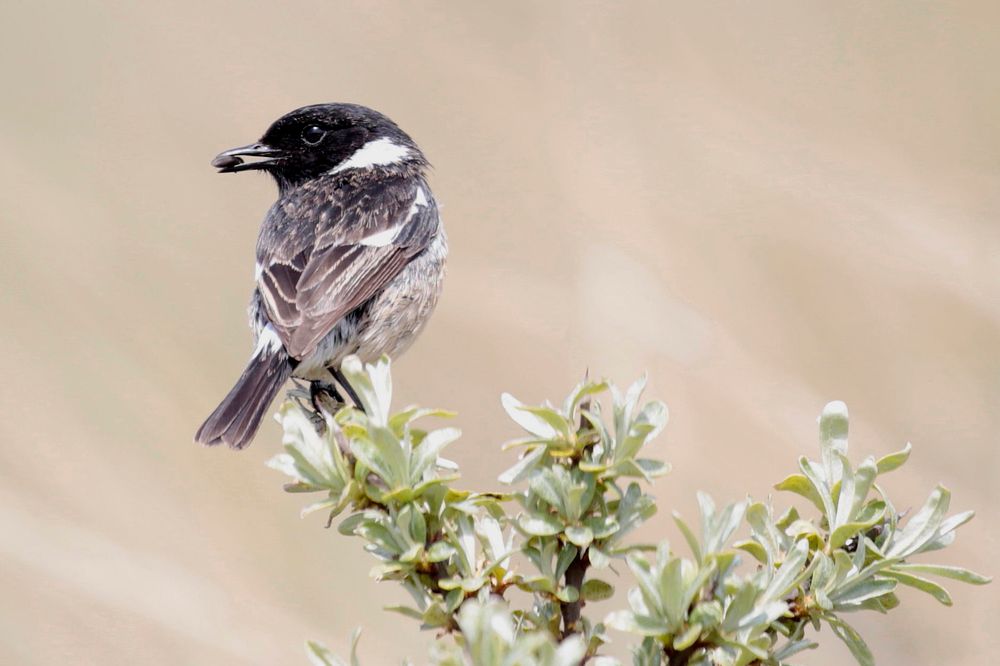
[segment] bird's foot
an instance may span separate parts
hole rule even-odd
[[[318,380],[310,382],[309,389],[309,397],[315,413],[322,419],[324,414],[335,414],[338,409],[346,403],[341,393],[333,383]]]

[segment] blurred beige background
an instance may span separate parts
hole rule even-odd
[[[889,483],[898,503],[918,505],[938,480],[955,489],[954,508],[981,512],[942,559],[996,575],[1000,412],[1000,83],[997,3],[866,2],[670,3],[442,3],[294,2],[60,3],[8,0],[0,8],[0,157],[2,405],[0,464],[0,664],[301,664],[304,639],[319,639],[344,654],[352,627],[363,624],[362,656],[369,665],[423,657],[429,636],[379,608],[405,598],[397,586],[370,584],[360,545],[297,515],[303,498],[281,493],[282,477],[262,465],[279,447],[273,423],[243,454],[192,445],[192,432],[234,381],[250,348],[245,320],[257,226],[275,192],[262,175],[217,176],[207,163],[218,151],[253,140],[278,116],[302,104],[339,100],[369,104],[396,119],[429,153],[452,244],[449,280],[439,311],[419,344],[395,366],[398,401],[456,408],[466,436],[449,453],[465,466],[467,483],[489,485],[509,458],[496,445],[516,433],[498,406],[502,389],[529,401],[561,397],[586,369],[624,383],[648,369],[650,393],[669,402],[673,420],[656,447],[676,468],[655,490],[664,507],[642,536],[678,538],[668,508],[692,514],[697,488],[731,501],[748,491],[761,498],[815,445],[815,417],[827,399],[849,402],[855,455],[890,452],[913,440],[913,463]],[[910,590],[892,616],[854,616],[883,664],[987,664],[1000,650],[998,588],[954,585],[952,610]],[[803,664],[850,664],[848,653],[829,634]]]

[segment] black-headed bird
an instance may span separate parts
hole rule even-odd
[[[352,353],[369,362],[385,354],[395,358],[409,347],[432,313],[442,288],[448,244],[434,198],[424,176],[429,163],[414,141],[387,117],[372,109],[352,104],[318,104],[297,109],[275,121],[258,142],[221,153],[211,162],[222,174],[254,170],[267,172],[276,180],[280,194],[262,222],[256,252],[255,285],[248,312],[256,346],[248,364],[226,397],[199,429],[194,439],[209,446],[224,443],[242,449],[252,440],[271,401],[290,377],[299,377],[327,388],[333,378],[350,392],[339,370],[341,361]]]

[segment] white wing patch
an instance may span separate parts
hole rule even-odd
[[[334,174],[350,169],[362,169],[399,163],[409,155],[411,151],[408,147],[398,145],[388,138],[382,138],[366,143],[350,157],[332,169],[327,173]]]
[[[254,357],[265,351],[271,352],[275,352],[283,349],[283,344],[275,329],[272,324],[268,323],[261,331],[258,337],[256,347],[254,353]]]
[[[426,207],[428,203],[423,187],[418,187],[416,192],[414,201],[407,213],[407,216],[403,222],[390,228],[365,237],[358,241],[359,244],[371,247],[383,247],[393,242],[399,234],[403,227],[411,221],[421,207]]]
[[[414,201],[409,210],[406,218],[404,224],[408,223],[417,213],[419,208],[427,206],[428,202],[423,187],[418,187]]]
[[[391,243],[396,237],[400,231],[403,225],[399,224],[392,227],[360,239],[359,244],[371,247],[382,247]]]

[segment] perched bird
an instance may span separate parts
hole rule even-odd
[[[255,285],[248,312],[256,346],[248,364],[227,396],[199,429],[194,439],[209,446],[224,443],[239,449],[250,444],[271,401],[290,377],[299,377],[324,387],[333,378],[350,391],[339,372],[341,360],[352,353],[369,362],[384,354],[396,357],[410,345],[433,311],[442,288],[447,250],[446,238],[435,201],[424,175],[429,163],[414,141],[387,117],[372,109],[352,104],[318,104],[297,109],[275,121],[258,142],[221,153],[211,162],[222,174],[254,170],[267,172],[277,181],[279,196],[262,223],[256,250]]]

